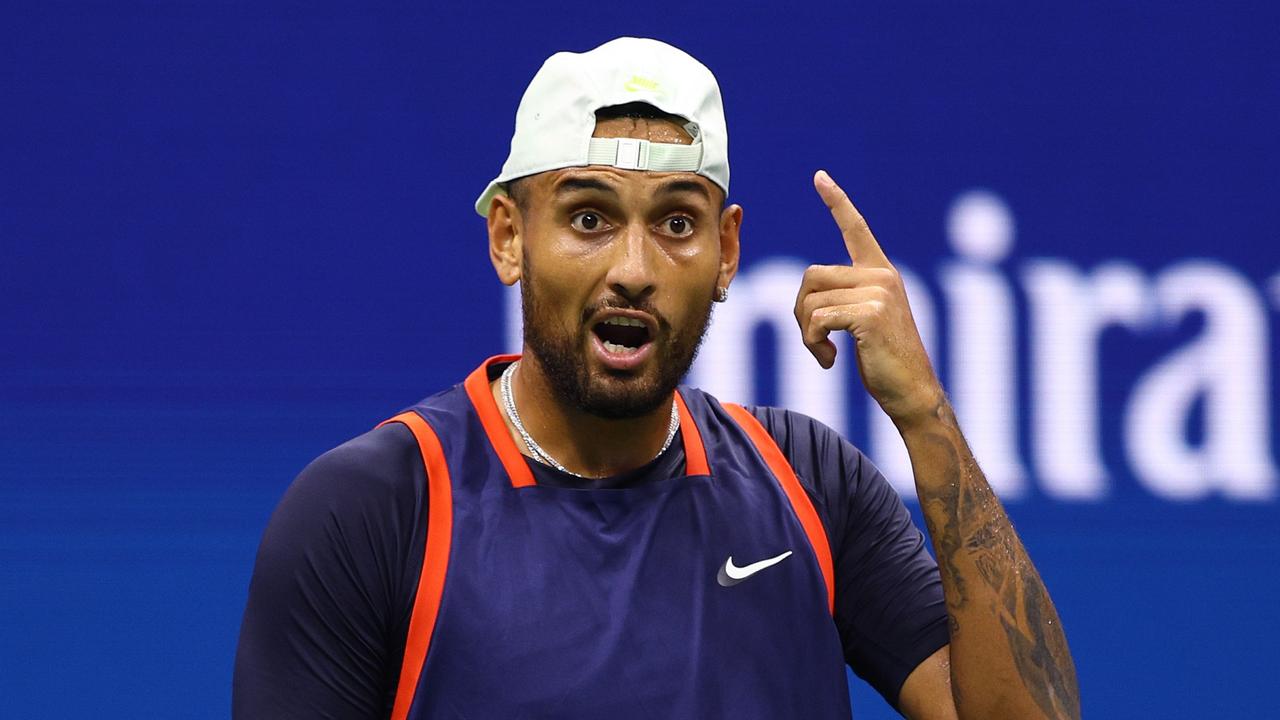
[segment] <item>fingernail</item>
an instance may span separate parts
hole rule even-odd
[[[834,181],[825,170],[819,170],[816,174],[816,181],[823,186],[830,187],[834,185]]]

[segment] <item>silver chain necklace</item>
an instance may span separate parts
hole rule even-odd
[[[513,362],[501,373],[500,388],[507,414],[526,445],[538,460],[561,471],[580,478],[589,479],[588,477],[569,470],[538,445],[524,427],[515,405],[512,387],[512,378],[518,362]],[[670,446],[679,427],[679,416],[675,401],[672,402],[668,433],[665,442],[655,458],[663,454]]]

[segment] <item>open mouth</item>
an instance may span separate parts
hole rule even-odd
[[[636,318],[621,316],[614,316],[594,325],[593,331],[602,343],[605,350],[611,354],[626,355],[631,354],[639,350],[651,340],[649,328],[644,322]]]

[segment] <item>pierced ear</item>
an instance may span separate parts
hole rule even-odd
[[[505,285],[514,285],[521,277],[523,221],[516,203],[507,195],[497,195],[492,199],[487,218],[490,258],[499,279]]]
[[[727,289],[737,273],[739,264],[740,252],[740,232],[743,215],[743,210],[741,206],[734,204],[724,209],[721,216],[719,229],[720,241],[720,264],[717,282],[717,286]]]

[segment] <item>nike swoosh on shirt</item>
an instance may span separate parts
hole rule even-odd
[[[793,551],[789,550],[774,557],[758,561],[742,567],[738,567],[734,563],[731,555],[720,569],[717,576],[717,582],[724,587],[729,587],[737,584],[747,579],[758,572],[781,562],[791,555]]]

